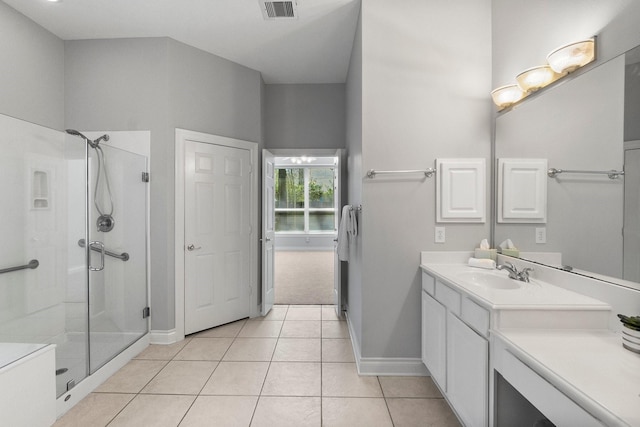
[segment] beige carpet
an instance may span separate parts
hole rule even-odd
[[[275,304],[333,304],[334,262],[334,251],[275,251],[275,273],[274,277],[275,297]]]

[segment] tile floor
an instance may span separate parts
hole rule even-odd
[[[151,345],[56,422],[55,427],[70,426],[151,426],[250,426],[254,427],[355,426],[459,426],[457,419],[429,377],[390,377],[358,376],[346,322],[337,318],[333,306],[278,305],[264,318],[242,320],[195,334],[178,343],[170,345]]]

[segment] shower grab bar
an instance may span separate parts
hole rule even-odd
[[[39,265],[39,261],[35,259],[33,259],[28,262],[30,263],[20,266],[12,267],[1,269],[0,270],[0,274],[1,274],[27,269],[36,269]]]
[[[438,171],[433,168],[429,168],[424,170],[377,170],[371,169],[366,172],[366,178],[373,179],[376,175],[383,174],[415,174],[417,173],[424,174],[427,179],[431,177]]]
[[[120,259],[123,261],[128,261],[130,257],[128,253],[124,252],[120,254],[108,250],[104,250],[104,254],[108,256],[110,256],[114,258]],[[86,243],[85,239],[81,239],[77,242],[79,246],[84,248],[86,244]],[[91,250],[102,253],[102,249],[91,245],[90,248]]]
[[[551,178],[555,178],[559,174],[566,173],[589,174],[596,174],[607,175],[609,179],[616,179],[619,177],[624,175],[625,173],[622,169],[622,171],[615,170],[603,171],[578,170],[568,170],[553,168],[547,170],[547,175]]]

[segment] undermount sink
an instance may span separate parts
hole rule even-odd
[[[524,282],[517,281],[506,276],[500,275],[490,271],[484,272],[479,271],[477,272],[464,272],[457,275],[459,279],[467,283],[486,288],[496,289],[511,290],[522,288]]]

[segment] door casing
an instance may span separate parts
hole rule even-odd
[[[339,159],[336,171],[339,177],[338,183],[339,187],[336,191],[337,204],[336,215],[339,221],[342,207],[346,202],[347,191],[346,149],[273,149],[269,148],[267,152],[276,157],[286,157],[308,155],[306,156],[327,157],[338,157]],[[346,311],[346,294],[342,291],[346,286],[346,266],[341,262],[337,260],[336,246],[334,243],[334,293],[340,303],[335,306],[337,314]],[[262,292],[265,292],[264,288],[265,284],[261,283],[263,288]],[[335,289],[338,285],[341,289]],[[263,208],[265,202],[263,199]],[[261,176],[265,173],[263,171]]]

